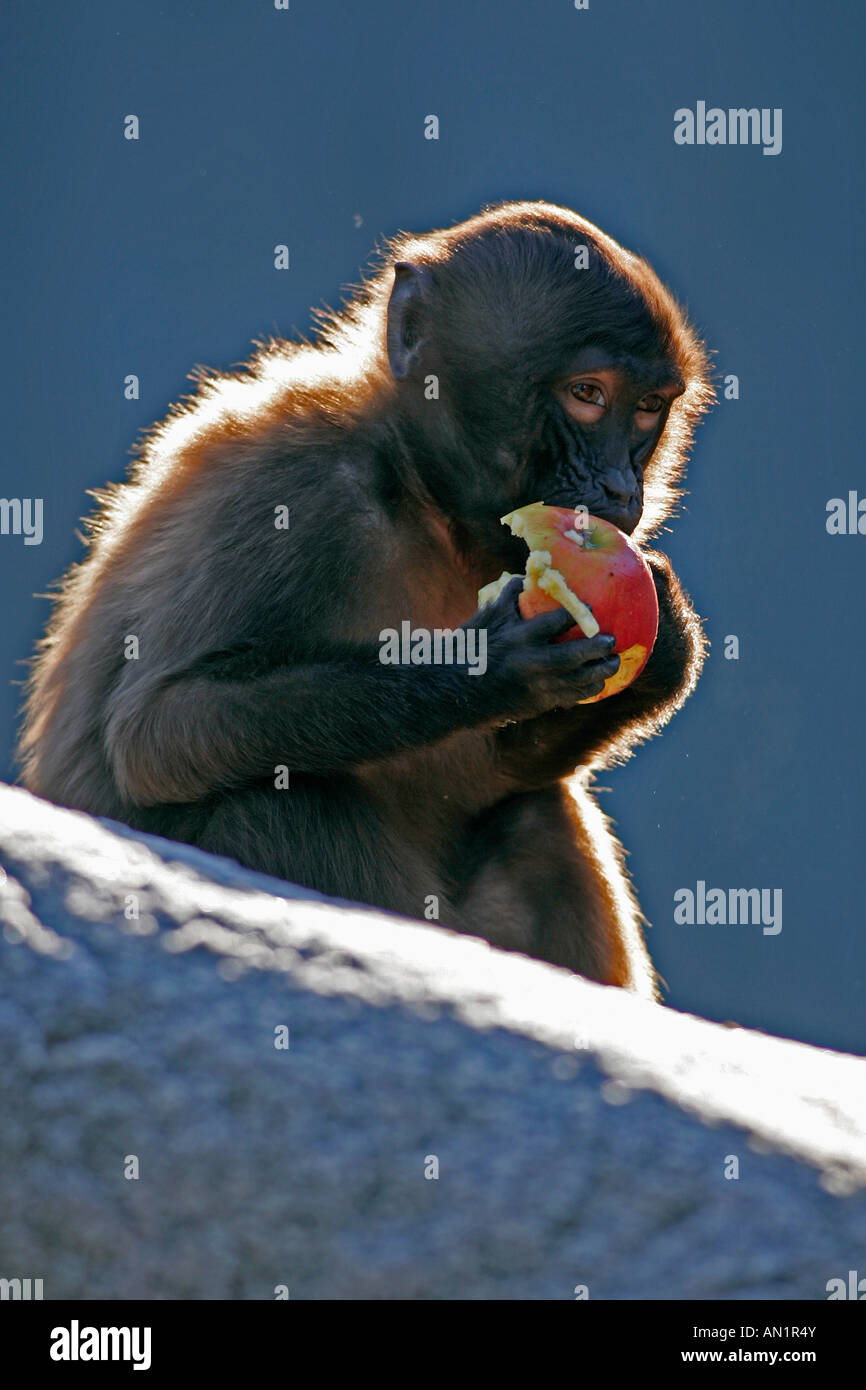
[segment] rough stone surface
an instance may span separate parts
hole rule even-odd
[[[584,1283],[593,1299],[824,1299],[828,1279],[866,1268],[866,1061],[676,1014],[449,932],[335,904],[209,856],[50,806],[17,789],[1,789],[0,811],[0,1277],[43,1277],[45,1298],[270,1298],[284,1284],[294,1299],[572,1299]],[[290,1049],[274,1048],[279,1027],[290,1029]],[[139,1179],[124,1176],[129,1155],[138,1159]],[[739,1179],[725,1178],[731,1155],[739,1160]]]

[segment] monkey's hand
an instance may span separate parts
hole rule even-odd
[[[628,687],[596,704],[557,711],[500,731],[498,736],[502,771],[519,786],[544,786],[584,766],[595,767],[624,762],[636,744],[659,732],[694,689],[707,649],[699,619],[680,585],[667,557],[658,551],[643,552],[652,572],[659,601],[659,629],[655,645],[643,673]]]
[[[574,626],[574,619],[563,607],[525,621],[517,604],[523,581],[518,575],[506,586],[494,602],[480,609],[463,627],[486,635],[486,668],[478,683],[485,684],[489,715],[495,723],[529,719],[556,709],[568,709],[601,692],[605,681],[619,669],[620,658],[613,654],[615,638],[605,634],[558,644],[555,639]]]

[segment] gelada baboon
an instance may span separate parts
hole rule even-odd
[[[324,892],[443,924],[652,997],[656,987],[620,845],[592,796],[591,776],[661,728],[692,690],[704,656],[700,625],[664,555],[647,549],[660,604],[660,630],[650,661],[632,686],[596,704],[581,705],[617,667],[610,636],[556,643],[572,621],[563,610],[524,622],[517,611],[517,580],[478,612],[477,590],[505,569],[522,571],[527,550],[499,521],[524,502],[582,505],[645,542],[672,512],[694,425],[712,397],[704,347],[650,267],[582,218],[546,202],[497,205],[450,229],[391,240],[380,265],[342,311],[323,318],[316,344],[268,340],[236,374],[196,372],[197,389],[144,437],[129,481],[102,493],[84,562],[68,575],[30,681],[21,749],[25,785],[52,800],[197,845]],[[488,668],[471,676],[465,664],[382,664],[379,634],[408,620],[413,628],[485,630]]]

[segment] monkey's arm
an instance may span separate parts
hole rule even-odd
[[[214,790],[273,775],[276,765],[286,765],[291,771],[325,773],[358,765],[442,738],[456,729],[483,722],[484,711],[478,682],[456,667],[385,666],[378,661],[378,647],[355,651],[353,658],[320,663],[283,665],[252,675],[240,676],[238,657],[206,661],[158,682],[139,681],[117,700],[107,723],[106,744],[116,779],[123,793],[137,805],[196,801]]]
[[[634,744],[659,731],[684,702],[694,687],[705,659],[706,643],[698,617],[682,589],[667,557],[659,552],[644,551],[654,577],[659,603],[659,629],[657,639],[644,671],[628,688],[602,701],[555,711],[502,728],[497,734],[501,769],[507,780],[522,788],[546,786],[582,766],[603,765],[597,755],[605,747],[605,765],[625,760]]]
[[[184,668],[152,676],[131,671],[109,702],[105,731],[105,747],[117,786],[124,797],[138,806],[196,801],[216,790],[272,776],[277,765],[299,772],[327,774],[435,743],[458,730],[495,725],[513,713],[535,713],[596,690],[612,671],[607,638],[558,646],[551,640],[569,624],[569,615],[561,610],[524,622],[517,611],[515,586],[463,626],[483,627],[487,635],[489,665],[484,675],[474,676],[467,665],[383,665],[378,644],[354,645],[323,661],[287,661],[284,653],[252,644],[208,653]]]

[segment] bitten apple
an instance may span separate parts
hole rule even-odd
[[[637,545],[613,524],[584,512],[536,503],[522,507],[502,518],[514,534],[524,539],[530,549],[518,608],[525,619],[562,606],[575,618],[575,625],[557,640],[566,641],[603,632],[614,636],[621,666],[606,682],[601,693],[580,703],[592,703],[605,698],[628,686],[642,671],[652,650],[658,630],[658,601],[651,572]],[[479,592],[479,604],[493,600],[512,576],[506,573]]]

